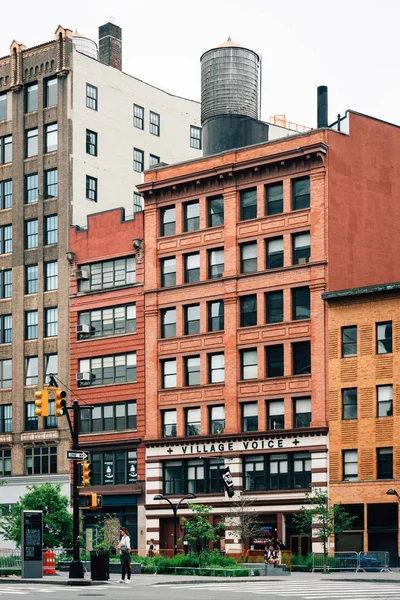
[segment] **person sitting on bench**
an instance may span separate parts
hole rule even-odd
[[[277,553],[274,549],[273,545],[270,545],[268,550],[265,551],[264,557],[266,564],[273,564],[274,568],[276,568],[277,567],[279,563],[279,559]]]

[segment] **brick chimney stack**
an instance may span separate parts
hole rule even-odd
[[[99,59],[102,63],[113,67],[119,70],[122,70],[122,29],[118,26],[111,22],[109,22],[99,27]]]

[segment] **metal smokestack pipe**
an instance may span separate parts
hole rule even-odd
[[[328,90],[327,86],[319,86],[317,89],[317,128],[328,127]]]

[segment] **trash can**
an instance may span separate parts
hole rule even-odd
[[[91,578],[92,580],[101,581],[109,580],[109,550],[97,550],[90,552]]]

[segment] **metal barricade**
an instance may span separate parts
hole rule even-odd
[[[389,566],[389,552],[383,551],[371,551],[367,552],[359,552],[359,566],[358,570],[366,572],[366,571],[375,572],[392,572]]]
[[[21,549],[0,549],[0,573],[3,574],[8,571],[21,571]]]
[[[359,567],[359,557],[357,552],[337,552],[326,555],[326,569],[330,571],[358,571]],[[312,571],[320,570],[324,570],[324,553],[313,553],[313,560]]]

